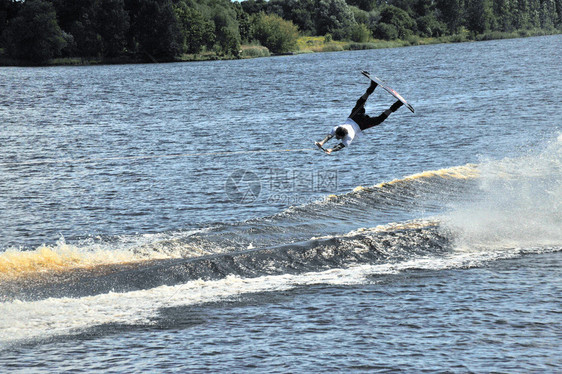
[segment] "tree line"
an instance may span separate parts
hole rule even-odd
[[[309,0],[247,0],[240,2],[220,0],[0,0],[0,47],[4,55],[19,61],[42,64],[54,57],[75,57],[108,59],[121,58],[143,61],[171,61],[185,54],[212,53],[217,56],[238,57],[241,44],[257,44],[267,47],[273,54],[295,50],[298,35],[326,35],[333,39],[366,42],[373,38],[386,40],[407,39],[413,37],[439,37],[463,32],[475,35],[492,31],[511,32],[518,30],[541,29],[551,32],[562,29],[562,0]]]
[[[562,27],[562,0],[346,0],[246,0],[241,3],[243,10],[250,14],[261,12],[276,14],[294,23],[302,33],[310,35],[321,35],[330,34],[336,39],[362,41],[369,37],[386,40],[404,39],[410,36],[436,37],[458,33],[463,28],[474,34],[492,31],[512,32],[516,30],[541,29],[553,31]]]

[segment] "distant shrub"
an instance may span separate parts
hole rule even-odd
[[[362,50],[375,49],[378,47],[376,43],[350,43],[348,47],[349,50]]]
[[[468,39],[467,35],[463,33],[458,33],[460,34],[455,34],[450,36],[448,39],[449,42],[455,43],[459,43],[468,41]]]
[[[398,31],[396,27],[392,25],[384,23],[379,23],[376,27],[375,29],[374,36],[379,39],[388,40],[393,40],[398,38]]]
[[[345,28],[342,28],[344,27],[332,30],[332,34],[333,40],[342,41],[349,40],[351,37],[351,33],[352,29],[351,27]]]
[[[269,15],[264,13],[255,14],[252,20],[252,37],[256,40],[263,46],[267,47],[272,53],[285,53],[296,49],[298,36],[299,36],[298,29],[291,21],[287,21],[274,14]]]
[[[429,15],[423,16],[417,19],[416,21],[419,34],[424,37],[439,37],[446,34],[447,29],[447,25],[441,22],[436,19],[435,15],[431,14]]]
[[[515,38],[517,37],[517,33],[512,33],[497,31],[492,31],[486,33],[477,35],[476,40],[482,41],[489,40],[506,39]]]
[[[397,36],[389,39],[397,39],[395,38],[406,39],[409,35],[413,34],[413,30],[415,30],[417,26],[415,20],[411,18],[407,12],[402,9],[391,5],[389,5],[382,8],[380,12],[380,24],[390,25],[396,30]]]
[[[519,30],[518,33],[520,37],[542,36],[549,35],[549,32],[546,30],[545,30],[537,28],[533,29]]]
[[[242,48],[239,56],[242,58],[270,57],[270,52],[268,48],[263,46],[246,46]]]
[[[411,35],[406,38],[406,41],[408,44],[413,46],[420,45],[420,39],[419,37],[414,35]]]
[[[332,52],[343,51],[344,49],[342,45],[333,43],[330,43],[323,46],[322,47],[321,51],[324,52]]]
[[[365,24],[357,24],[353,26],[352,25],[350,39],[355,42],[362,43],[366,42],[370,39],[371,35],[370,31]]]

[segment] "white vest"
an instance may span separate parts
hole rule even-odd
[[[335,126],[332,130],[331,135],[335,136],[335,132],[338,127],[342,127],[347,130],[347,134],[341,141],[347,148],[355,138],[360,138],[363,134],[357,123],[350,118],[348,118],[343,125]]]

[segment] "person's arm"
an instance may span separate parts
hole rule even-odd
[[[334,135],[330,134],[328,134],[321,142],[317,142],[317,145],[322,146],[328,141],[333,138]]]
[[[326,153],[329,154],[333,152],[335,152],[339,151],[345,147],[346,146],[342,143],[339,144],[332,148],[326,149]]]

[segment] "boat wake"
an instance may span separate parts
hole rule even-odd
[[[0,254],[0,312],[4,317],[0,323],[0,346],[50,336],[75,333],[104,324],[153,324],[162,308],[209,302],[246,293],[278,291],[309,284],[333,284],[342,285],[377,281],[373,276],[417,269],[441,269],[476,266],[488,261],[562,249],[562,136],[541,151],[520,158],[491,161],[420,173],[369,187],[359,187],[346,194],[326,197],[320,201],[292,208],[273,216],[198,230],[102,239],[96,241],[68,244],[62,239],[54,246],[43,246],[32,251],[9,249]]]

